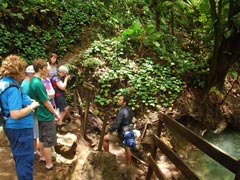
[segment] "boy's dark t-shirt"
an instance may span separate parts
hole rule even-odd
[[[125,107],[121,107],[119,111],[117,113],[116,119],[112,125],[109,129],[109,132],[113,132],[113,131],[117,130],[118,134],[118,137],[121,138],[122,138],[123,131],[123,127],[127,125],[132,124],[133,113],[132,112],[131,108],[128,106],[123,106]]]

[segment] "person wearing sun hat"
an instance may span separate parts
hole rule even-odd
[[[29,65],[25,70],[25,78],[22,82],[21,85],[23,92],[26,92],[24,93],[29,94],[29,84],[32,77],[35,72],[33,66],[34,65]]]
[[[29,65],[25,70],[25,79],[22,81],[21,86],[23,93],[27,93],[25,94],[29,95],[29,85],[30,81],[33,76],[35,72],[33,65]],[[36,154],[40,155],[39,144],[39,136],[38,123],[35,113],[33,114],[34,124],[34,154]]]

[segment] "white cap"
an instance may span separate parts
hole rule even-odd
[[[25,70],[26,73],[35,73],[33,65],[29,65]]]

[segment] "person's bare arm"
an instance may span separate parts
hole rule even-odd
[[[59,89],[64,90],[66,89],[68,80],[70,80],[70,75],[67,75],[62,83],[62,81],[60,81],[56,82],[57,85]]]
[[[11,110],[10,112],[10,116],[15,120],[19,119],[26,116],[31,112],[35,110],[34,109],[38,107],[39,105],[40,104],[36,101],[33,101],[30,105],[26,107],[19,110]]]
[[[44,101],[43,103],[46,108],[59,120],[60,120],[60,116],[56,113],[54,108],[52,107],[51,102],[47,100],[48,101]]]

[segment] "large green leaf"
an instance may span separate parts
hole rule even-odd
[[[232,17],[233,25],[234,23],[235,27],[240,28],[240,12],[238,13]]]
[[[123,32],[123,36],[128,36],[133,34],[134,32],[134,30],[132,29],[127,29]]]

